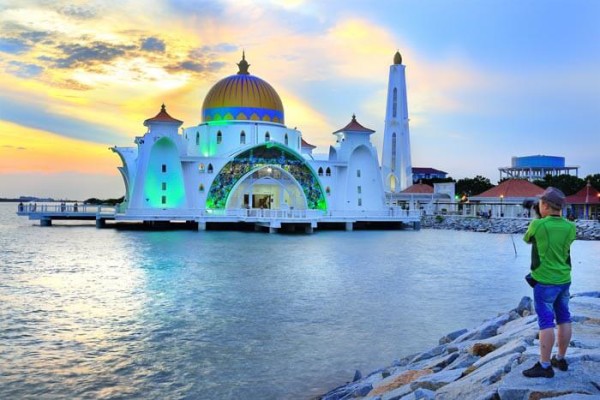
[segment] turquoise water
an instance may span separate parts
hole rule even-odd
[[[523,279],[528,269],[530,249],[518,236],[430,230],[412,231],[326,231],[308,235],[295,235],[237,232],[185,231],[157,232],[96,229],[94,225],[57,223],[48,229],[15,215],[16,205],[0,203],[0,398],[172,399],[309,399],[351,379],[356,368],[366,374],[406,355],[435,346],[440,336],[456,329],[478,325],[482,320],[516,306],[521,297],[530,293]],[[599,290],[600,242],[577,242],[573,245],[574,273],[573,292]]]

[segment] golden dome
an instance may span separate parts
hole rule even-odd
[[[230,120],[249,120],[273,122],[284,124],[284,112],[282,103],[279,96],[272,86],[265,81],[255,76],[250,75],[248,71],[249,64],[245,61],[245,53],[238,65],[239,69],[238,73],[225,78],[216,83],[210,90],[204,100],[202,111],[203,122]]]

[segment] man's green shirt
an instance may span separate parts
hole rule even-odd
[[[524,238],[525,242],[532,244],[531,274],[535,280],[543,284],[563,284],[571,282],[571,269],[570,246],[575,239],[576,235],[576,225],[562,217],[558,216],[546,216],[545,218],[532,220],[525,234]]]

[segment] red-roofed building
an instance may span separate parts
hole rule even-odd
[[[426,184],[417,183],[412,185],[406,189],[401,192],[401,193],[410,194],[433,194],[435,189],[431,186]]]
[[[587,185],[578,192],[570,196],[565,197],[568,209],[568,214],[580,219],[595,219],[600,218],[600,192],[592,186],[588,181]]]
[[[544,189],[524,179],[511,179],[502,182],[498,185],[478,195],[469,197],[469,203],[478,203],[479,212],[487,213],[491,212],[493,216],[505,216],[509,217],[528,216],[530,211],[522,207],[525,201],[537,201],[537,196],[543,193]]]

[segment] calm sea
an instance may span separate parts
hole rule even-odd
[[[322,231],[311,235],[197,231],[154,232],[96,229],[94,225],[57,223],[48,229],[15,215],[16,204],[0,204],[0,399],[64,399],[309,399],[351,379],[356,368],[365,374],[412,353],[435,346],[442,335],[457,329],[476,326],[483,320],[516,306],[522,296],[531,294],[523,279],[528,269],[530,249],[519,236],[431,230],[411,231]],[[573,246],[574,272],[573,292],[599,290],[600,242],[577,242]]]

